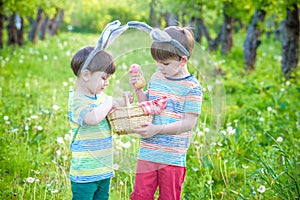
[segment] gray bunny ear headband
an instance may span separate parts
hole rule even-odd
[[[114,40],[115,39],[125,31],[126,31],[128,27],[127,24],[123,26],[120,26],[120,23],[121,24],[119,20],[116,20],[112,22],[108,24],[107,24],[100,36],[98,40],[97,44],[94,50],[90,53],[83,66],[81,69],[81,72],[85,70],[87,68],[91,61],[97,53],[98,52],[102,50],[105,50]]]
[[[120,23],[121,24],[119,20],[116,20],[106,25],[98,40],[97,44],[94,50],[90,53],[83,66],[81,69],[81,72],[85,70],[88,66],[93,58],[99,51],[104,50],[109,47],[110,44],[119,36],[125,31],[129,28],[135,28],[144,31],[149,34],[152,40],[158,42],[168,42],[173,45],[181,51],[184,55],[188,56],[190,55],[186,48],[181,45],[178,41],[174,39],[166,32],[157,28],[153,28],[147,24],[142,22],[136,21],[131,21],[126,24],[127,25],[120,26]]]
[[[176,40],[174,39],[166,32],[157,28],[153,28],[150,26],[144,23],[136,21],[132,21],[127,23],[128,27],[132,28],[136,28],[144,31],[148,33],[153,41],[160,42],[168,42],[174,46],[181,51],[184,55],[189,56],[190,56],[190,54],[184,46]]]

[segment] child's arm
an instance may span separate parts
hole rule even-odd
[[[129,104],[133,103],[134,99],[132,94],[129,92],[125,92],[122,94],[122,98],[117,98],[113,100],[116,102],[116,107],[123,107],[128,106],[126,100],[127,102],[127,99]]]
[[[192,130],[195,126],[199,115],[197,114],[190,113],[186,113],[184,118],[182,120],[168,124],[160,125],[155,125],[150,122],[147,122],[143,123],[141,128],[135,130],[135,133],[139,133],[142,137],[147,138],[151,137],[159,133],[162,134],[180,134],[180,133]]]
[[[108,113],[111,109],[117,103],[112,99],[114,98],[109,98],[109,99],[105,101],[96,107],[94,108],[89,112],[85,115],[84,119],[84,123],[85,123],[88,125],[95,125],[99,123],[106,117]]]

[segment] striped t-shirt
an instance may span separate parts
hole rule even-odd
[[[72,153],[72,157],[70,171],[70,181],[78,183],[85,183],[97,181],[113,177],[112,162],[112,139],[110,126],[107,119],[102,120],[99,124],[91,126],[85,124],[83,120],[87,113],[110,97],[103,93],[92,98],[72,90],[69,92],[69,107],[68,114],[72,130],[72,141],[70,146]]]
[[[201,113],[202,97],[202,89],[196,78],[192,74],[182,79],[175,79],[165,78],[160,72],[156,72],[151,77],[146,94],[149,100],[152,100],[167,96],[167,104],[165,109],[158,115],[154,115],[152,123],[155,124],[169,124],[183,119],[185,113],[192,113],[199,114]],[[187,132],[170,134],[157,134],[150,138],[141,138],[140,149],[138,159],[143,160],[177,166],[186,166],[186,153],[190,144],[190,141],[192,137],[192,130]]]

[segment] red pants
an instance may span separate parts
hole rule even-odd
[[[185,167],[176,166],[163,164],[146,161],[138,160],[137,166],[137,170],[135,179],[134,190],[130,197],[131,200],[154,200],[154,195],[156,191],[157,187],[159,187],[159,196],[158,200],[180,200],[181,191],[182,189],[182,185],[184,181],[186,171]]]

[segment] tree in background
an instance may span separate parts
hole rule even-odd
[[[286,79],[290,79],[292,76],[293,71],[294,73],[294,79],[297,76],[296,71],[299,59],[299,28],[300,30],[299,23],[299,12],[297,4],[294,1],[291,5],[287,5],[286,12],[286,17],[283,24],[283,28],[282,49],[282,70],[283,74]]]

